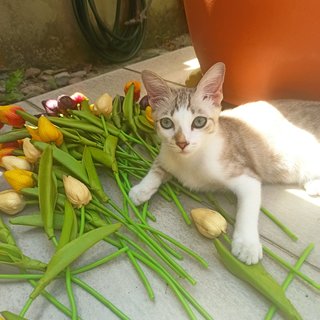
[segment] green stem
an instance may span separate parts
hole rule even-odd
[[[145,225],[141,225],[141,227],[159,235],[160,236],[169,241],[175,245],[179,248],[187,253],[194,258],[201,264],[205,267],[208,268],[208,262],[195,252],[182,244],[173,238],[164,233],[149,226]]]
[[[307,276],[303,273],[296,269],[289,263],[277,255],[268,248],[264,246],[263,248],[264,252],[270,256],[270,257],[283,266],[305,281],[310,285],[315,288],[315,289],[320,290],[320,283],[317,283],[312,279]]]
[[[24,316],[30,307],[32,303],[34,300],[31,298],[29,298],[26,302],[21,311],[19,315],[20,317],[24,317]]]
[[[168,185],[168,189],[169,193],[177,207],[181,213],[186,223],[189,225],[191,224],[191,221],[188,215],[182,205],[180,201],[172,189],[170,185]]]
[[[33,279],[37,280],[41,278],[44,275],[40,274],[0,274],[0,279],[24,280],[29,280]]]
[[[150,284],[150,283],[142,269],[136,260],[136,259],[132,253],[131,250],[127,250],[127,254],[129,259],[137,272],[147,292],[150,299],[150,300],[154,300],[155,296],[154,297],[154,292]],[[120,240],[120,242],[124,247],[124,241]]]
[[[78,285],[82,288],[89,293],[104,305],[107,307],[116,315],[121,319],[124,320],[131,320],[127,316],[103,296],[93,288],[78,278],[73,276],[72,277],[72,282],[76,283]]]
[[[72,312],[64,305],[60,302],[53,296],[45,290],[44,289],[41,293],[41,295],[47,299],[50,302],[58,309],[66,315],[70,317],[71,319],[72,315]],[[31,280],[29,282],[34,288],[37,284],[35,281]],[[76,318],[79,319],[80,319],[80,317]]]
[[[296,270],[299,270],[302,266],[305,260],[307,259],[314,247],[314,244],[310,244],[304,251],[301,256],[298,260],[294,266],[295,271]],[[294,272],[289,272],[288,276],[286,278],[282,284],[282,287],[284,290],[285,291],[293,280],[294,278]],[[271,320],[276,312],[277,310],[278,309],[274,306],[271,306],[268,311],[264,319],[265,320]]]
[[[82,267],[72,270],[71,274],[74,275],[88,271],[93,269],[114,259],[123,253],[127,252],[129,248],[126,246],[107,256],[92,263],[86,265]]]
[[[72,320],[76,320],[78,317],[78,315],[77,308],[73,291],[71,281],[71,275],[70,268],[69,266],[66,270],[66,289],[67,293],[70,303],[72,315]]]
[[[287,227],[281,222],[269,211],[266,208],[262,207],[261,208],[261,212],[263,213],[272,221],[286,234],[293,240],[296,241],[298,240],[298,237]]]
[[[80,211],[80,224],[79,235],[77,236],[81,236],[84,232],[85,224],[85,207],[83,206],[81,206]]]

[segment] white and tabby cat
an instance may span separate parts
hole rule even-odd
[[[146,202],[158,189],[162,182],[174,175],[184,186],[197,191],[211,191],[217,187],[228,188],[236,194],[238,201],[238,206],[232,246],[232,253],[247,264],[257,263],[262,257],[262,248],[259,240],[258,225],[259,210],[261,203],[261,182],[276,183],[300,183],[310,195],[320,195],[320,103],[294,100],[282,100],[270,102],[260,101],[247,104],[221,112],[222,91],[225,69],[224,63],[217,63],[203,76],[196,89],[181,88],[177,89],[169,88],[165,81],[151,71],[143,71],[142,76],[153,112],[157,133],[161,140],[161,149],[149,172],[141,182],[132,188],[129,195],[136,205]]]

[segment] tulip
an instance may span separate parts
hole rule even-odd
[[[14,190],[18,192],[22,189],[25,188],[33,187],[34,185],[34,181],[32,177],[33,173],[33,172],[27,170],[19,169],[11,169],[13,170],[8,170],[3,173],[4,177]]]
[[[139,102],[140,108],[141,110],[145,110],[148,105],[149,107],[148,95],[145,95],[145,96],[141,98]]]
[[[17,141],[6,142],[1,144],[0,145],[0,150],[4,148],[20,148],[21,144],[21,140],[19,140]]]
[[[2,159],[2,158],[6,156],[12,155],[14,150],[16,149],[11,147],[6,147],[1,149],[0,150],[0,163]]]
[[[47,142],[55,142],[56,145],[61,145],[63,141],[63,135],[59,129],[48,120],[45,116],[41,115],[38,121],[38,127],[30,126],[26,126],[27,129],[33,140]]]
[[[81,93],[77,92],[75,93],[70,96],[76,103],[76,104],[80,104],[82,101],[89,100],[86,96]]]
[[[23,210],[26,204],[24,200],[24,197],[15,191],[10,189],[11,190],[7,190],[0,192],[0,211],[10,215],[13,215]]]
[[[14,105],[8,105],[6,106],[0,106],[0,123],[9,125],[13,127],[22,128],[25,123],[25,121],[20,115],[16,114],[17,109],[18,110],[20,110],[24,111],[24,109],[18,106]]]
[[[41,153],[37,148],[36,149],[32,143],[31,144],[30,138],[24,138],[23,141],[23,151],[26,158],[28,162],[33,163],[37,162],[41,155]]]
[[[44,116],[40,116],[39,120],[38,121],[38,128],[39,136],[43,142],[55,142],[55,144],[60,145],[63,143],[63,136],[60,130],[54,125]]]
[[[96,100],[93,106],[92,111],[94,114],[99,115],[103,114],[101,115],[107,116],[111,114],[112,110],[112,98],[109,94],[105,93]]]
[[[63,182],[65,190],[66,195],[70,202],[77,208],[79,208],[87,204],[91,201],[92,197],[90,192],[86,185],[71,176],[63,176]]]
[[[150,124],[154,125],[154,121],[152,115],[152,110],[151,106],[147,106],[145,110],[145,116],[147,120],[148,120]]]
[[[59,115],[58,103],[57,100],[53,99],[46,99],[48,100],[44,100],[41,102],[47,114],[50,115],[56,116]]]
[[[1,165],[7,170],[17,169],[21,169],[30,171],[31,170],[31,166],[29,162],[25,159],[20,157],[14,156],[4,156],[1,160]]]
[[[124,88],[124,92],[127,93],[127,90],[128,92],[130,86],[133,85],[134,85],[134,100],[137,101],[138,101],[140,97],[141,87],[141,83],[138,81],[133,80],[135,81],[130,81],[125,84]]]
[[[216,211],[205,208],[191,209],[191,216],[194,221],[197,228],[200,233],[206,237],[212,239],[218,237],[221,233],[225,233],[227,226],[227,222],[221,214]]]
[[[62,95],[57,98],[57,100],[58,108],[62,114],[67,114],[68,112],[68,110],[76,109],[77,107],[77,102],[70,97],[71,96],[66,95]]]

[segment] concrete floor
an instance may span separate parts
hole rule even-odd
[[[263,319],[270,305],[265,299],[249,286],[229,273],[221,263],[211,241],[202,237],[194,228],[186,225],[175,207],[156,195],[152,201],[151,209],[157,218],[156,227],[174,237],[200,254],[209,262],[209,269],[204,269],[187,256],[180,264],[198,281],[194,287],[181,279],[184,286],[216,320],[252,320]],[[260,229],[263,243],[289,262],[293,264],[306,246],[310,243],[315,243],[315,249],[300,270],[320,283],[320,198],[310,198],[300,188],[293,186],[268,186],[263,187],[262,204],[287,226],[297,234],[300,240],[293,242],[266,217],[261,214]],[[136,273],[124,255],[108,264],[81,275],[80,277],[101,293],[132,319],[138,320],[187,319],[186,314],[169,287],[150,270],[143,268],[148,276],[156,296],[155,301],[150,301]],[[149,69],[159,74],[169,82],[175,85],[183,85],[187,76],[194,66],[195,54],[192,47],[188,47],[122,68],[89,80],[30,99],[36,106],[32,107],[25,102],[21,104],[29,112],[35,114],[42,112],[41,101],[47,98],[54,98],[61,94],[71,94],[79,90],[93,101],[104,92],[114,95],[122,92],[124,83],[129,80],[140,79],[140,72],[144,69]],[[313,320],[320,319],[320,293],[296,278],[287,290],[287,295],[305,320]],[[41,231],[15,226],[12,229],[24,253],[47,262],[52,252],[52,246]],[[32,289],[30,285],[24,282],[0,281],[0,310],[9,310],[18,314]],[[81,289],[75,286],[75,292],[81,318],[93,320],[98,319],[118,319],[108,309],[93,299]],[[33,304],[26,315],[28,319],[36,320],[45,319],[65,319],[66,317],[40,296]],[[263,263],[268,271],[281,283],[285,278],[288,272],[265,255]],[[108,245],[101,243],[86,253],[77,264],[94,259],[111,251]],[[49,291],[68,306],[68,302],[63,282],[58,279],[48,287]],[[119,192],[107,181],[103,184],[114,199],[119,199]],[[189,199],[182,198],[188,212],[197,205]],[[8,189],[0,171],[0,190]],[[0,265],[0,273],[7,273],[7,269]],[[234,214],[234,208],[228,204],[230,213]],[[273,319],[283,319],[278,314]]]

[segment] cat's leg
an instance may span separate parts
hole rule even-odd
[[[311,196],[320,196],[320,179],[313,179],[315,180],[311,180],[305,183],[304,186],[305,189],[307,194]]]
[[[129,196],[135,205],[139,205],[149,200],[152,196],[158,189],[162,183],[166,181],[172,176],[164,170],[163,170],[159,163],[156,159],[147,175],[142,179],[140,183],[132,188],[129,193]]]
[[[240,260],[247,264],[256,264],[262,257],[262,246],[259,239],[258,224],[258,220],[261,203],[261,182],[254,178],[247,175],[243,175],[230,179],[227,186],[236,194],[238,206],[236,219],[233,236],[232,247],[232,253]]]

